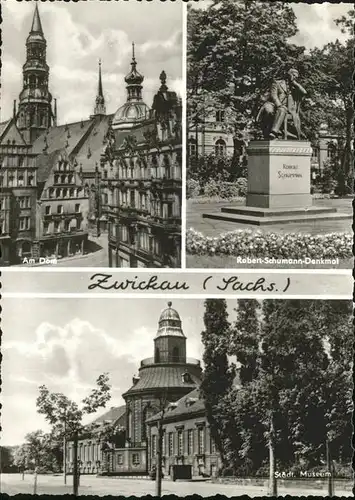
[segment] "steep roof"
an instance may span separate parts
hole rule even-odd
[[[130,388],[125,394],[126,395],[145,390],[168,388],[171,389],[193,389],[200,384],[200,378],[198,375],[198,371],[195,366],[192,370],[188,365],[180,364],[167,364],[165,365],[153,365],[141,368],[138,373],[140,377],[137,383]],[[186,382],[184,381],[183,376],[187,371],[189,373],[191,380]]]
[[[17,145],[21,145],[25,146],[27,145],[25,141],[14,120],[12,118],[6,122],[0,123],[0,143],[6,145],[7,141],[13,142]]]
[[[126,407],[127,406],[123,405],[121,406],[109,408],[111,409],[102,415],[94,420],[90,425],[94,423],[97,424],[102,424],[106,421],[110,421],[115,422],[122,418],[125,415],[126,411]]]
[[[83,172],[90,171],[94,171],[96,162],[99,166],[101,156],[104,146],[103,140],[107,133],[112,115],[96,117],[93,121],[93,125],[84,141],[82,141],[74,151],[75,157],[79,165],[81,164]]]
[[[176,402],[167,406],[169,407],[164,411],[164,421],[170,420],[170,419],[174,420],[178,418],[183,420],[197,413],[205,413],[205,406],[204,401],[201,396],[199,388],[196,388],[190,392],[186,395],[181,398]],[[153,422],[157,420],[161,417],[161,412],[160,412],[148,419],[147,422]]]
[[[48,131],[42,134],[36,140],[33,145],[33,152],[40,155],[44,153],[45,147],[48,154],[56,150],[62,149],[68,144],[67,149],[69,155],[79,143],[79,142],[83,140],[90,129],[93,125],[93,120],[86,120],[84,121],[49,128]]]

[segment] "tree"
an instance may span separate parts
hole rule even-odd
[[[222,299],[206,299],[205,304],[204,323],[205,329],[202,333],[202,342],[204,345],[204,350],[203,359],[205,367],[201,387],[201,392],[205,402],[208,421],[210,425],[211,435],[215,442],[217,448],[221,455],[222,462],[226,464],[226,456],[225,452],[227,445],[226,441],[231,434],[227,429],[228,419],[225,413],[225,406],[220,404],[223,399],[229,392],[232,386],[235,374],[234,366],[229,366],[228,357],[228,353],[230,329],[230,325],[227,319],[228,317],[226,301]]]
[[[78,495],[78,462],[77,453],[78,437],[80,432],[83,428],[82,423],[82,419],[85,414],[91,414],[97,411],[98,408],[105,407],[111,397],[109,379],[108,374],[104,373],[98,377],[96,383],[97,387],[93,389],[89,396],[83,399],[81,407],[75,402],[71,400],[61,393],[52,393],[45,385],[39,386],[39,395],[36,402],[38,413],[43,414],[45,418],[52,426],[52,433],[65,439],[68,437],[74,440],[73,475],[73,491],[74,495]],[[64,451],[64,461],[65,459],[65,449]]]
[[[296,65],[305,47],[297,47],[288,40],[297,33],[295,14],[290,6],[282,2],[251,2],[247,0],[215,0],[205,11],[196,11],[190,9],[188,19],[187,76],[188,115],[190,123],[195,123],[204,119],[214,110],[222,108],[225,112],[225,127],[238,139],[245,140],[245,131],[256,135],[257,129],[254,123],[254,117],[265,93],[274,77],[283,75],[285,70]]]
[[[351,461],[352,412],[353,408],[351,396],[352,358],[352,313],[350,301],[264,300],[260,311],[257,302],[250,300],[238,300],[237,319],[224,343],[228,344],[228,354],[236,356],[240,367],[239,371],[240,387],[231,386],[220,393],[217,403],[215,386],[205,386],[205,399],[214,401],[212,416],[207,412],[210,425],[220,425],[220,435],[229,434],[232,438],[224,441],[224,468],[235,474],[263,473],[268,464],[270,479],[270,492],[276,495],[275,468],[304,470],[326,462],[326,443],[331,452],[332,460],[343,464]],[[215,342],[213,337],[207,348],[210,356]],[[213,381],[218,379],[210,369]]]

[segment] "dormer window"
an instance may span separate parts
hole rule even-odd
[[[186,372],[182,374],[182,379],[183,383],[193,383],[193,381],[190,374],[187,372]]]

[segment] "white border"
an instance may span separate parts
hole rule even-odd
[[[186,152],[186,138],[187,128],[186,119],[187,115],[186,104],[187,68],[187,54],[186,56],[187,48],[187,4],[182,1],[182,77],[182,83],[183,87],[182,92],[182,182],[181,215],[181,269],[186,270],[186,181],[187,177]]]

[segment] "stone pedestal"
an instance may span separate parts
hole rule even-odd
[[[312,206],[312,198],[310,192],[311,181],[310,174],[310,161],[312,150],[310,143],[305,141],[295,141],[287,140],[277,141],[251,141],[247,149],[248,155],[248,187],[246,203],[246,207],[273,208],[304,208]]]
[[[337,213],[336,208],[312,206],[312,197],[310,192],[311,184],[311,159],[312,149],[310,143],[306,141],[284,140],[274,140],[272,141],[251,141],[247,149],[248,155],[248,185],[246,201],[246,206],[226,206],[221,209],[221,213],[203,214],[204,218],[226,221],[259,226],[300,222],[308,222],[312,220],[331,220],[352,218],[352,215]]]

